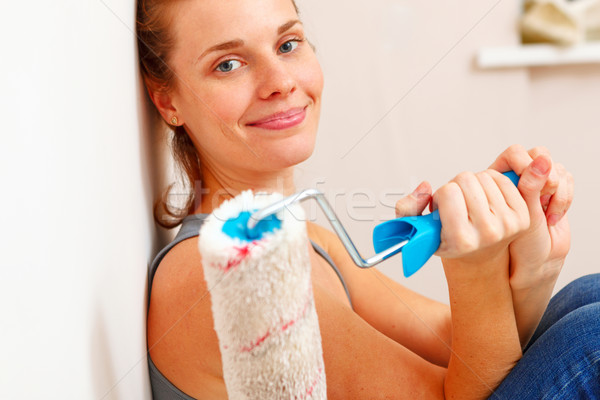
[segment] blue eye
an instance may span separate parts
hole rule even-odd
[[[241,62],[237,60],[228,60],[219,64],[216,68],[218,71],[223,72],[229,72],[234,70],[242,66]]]
[[[299,41],[297,40],[291,40],[284,43],[280,46],[279,51],[282,53],[288,53],[294,50],[298,47]]]

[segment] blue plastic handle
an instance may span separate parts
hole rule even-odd
[[[441,231],[442,226],[440,221],[439,212],[436,210],[428,215],[404,217],[384,222],[376,226],[373,231],[373,243],[375,252],[379,253],[403,241],[408,240],[407,244],[396,252],[392,253],[385,258],[387,258],[401,251],[402,257],[403,270],[405,277],[409,277],[419,270],[439,248]],[[504,173],[517,187],[519,180],[518,175],[512,171]]]

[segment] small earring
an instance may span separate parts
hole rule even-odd
[[[178,118],[175,116],[173,116],[171,120],[171,125],[177,125],[178,123]]]

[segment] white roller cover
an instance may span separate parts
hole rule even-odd
[[[254,195],[250,190],[222,205],[210,215],[200,231],[199,248],[203,258],[204,272],[211,295],[213,316],[222,356],[224,377],[230,399],[326,399],[326,384],[320,333],[311,284],[311,269],[308,250],[309,246],[303,210],[298,206],[293,206],[277,215],[282,220],[281,227],[252,242],[231,237],[222,230],[225,220],[236,217],[243,211],[253,211],[283,198],[279,195]]]

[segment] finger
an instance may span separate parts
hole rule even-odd
[[[491,164],[489,168],[501,172],[514,171],[517,175],[521,175],[523,171],[531,162],[532,158],[522,145],[513,145],[508,148]]]
[[[573,178],[571,174],[565,171],[563,166],[557,163],[555,167],[561,178],[556,191],[552,197],[546,210],[546,214],[548,225],[553,226],[566,214],[573,200],[574,184]]]
[[[530,222],[530,218],[527,204],[519,191],[512,181],[507,177],[494,171],[489,171],[488,174],[495,184],[497,188],[501,193],[503,201],[498,200],[498,203],[493,205],[494,210],[499,209],[498,213],[504,212],[504,225],[506,230],[515,233],[528,227]],[[517,218],[509,218],[509,212],[511,217],[516,214]],[[511,224],[507,225],[508,221]]]
[[[487,196],[476,175],[470,172],[463,172],[452,180],[458,184],[463,193],[469,217],[474,225],[488,220],[490,216],[490,206],[488,202]]]
[[[494,240],[494,235],[502,234],[503,237],[512,236],[528,228],[530,219],[528,213],[527,205],[516,187],[511,180],[507,177],[494,170],[487,170],[477,175],[488,197],[488,201],[491,210],[497,221],[496,228],[501,227],[502,231],[490,229],[481,232],[487,232],[489,239]]]
[[[431,199],[432,188],[428,182],[422,182],[411,194],[399,200],[395,205],[396,217],[399,218],[406,216],[413,216],[422,214],[422,213],[427,206]]]
[[[529,155],[533,158],[535,158],[541,155],[544,155],[551,159],[551,155],[550,152],[546,147],[542,146],[537,146],[527,151]]]
[[[440,221],[442,225],[442,236],[451,236],[456,232],[466,232],[470,231],[469,215],[462,190],[456,182],[450,182],[443,186],[434,193],[433,198],[434,207],[439,211],[440,217]]]
[[[540,155],[525,169],[521,175],[518,186],[518,189],[526,203],[531,217],[540,218],[544,214],[543,212],[542,205],[540,200],[541,192],[545,185],[552,166],[551,160],[545,155]]]
[[[527,153],[534,159],[540,156],[545,156],[551,160],[553,166],[548,177],[544,187],[541,191],[542,196],[545,195],[552,195],[555,193],[560,180],[559,173],[555,170],[554,165],[552,158],[548,149],[542,146],[541,146],[530,149]]]
[[[511,209],[510,208],[501,189],[493,176],[496,175],[501,176],[503,175],[498,172],[489,168],[489,170],[477,173],[476,175],[487,197],[488,204],[490,209],[494,215],[499,215],[504,214]],[[517,195],[520,196],[520,195],[517,190]],[[514,188],[515,192],[516,188]]]
[[[540,198],[540,201],[543,211],[546,212],[549,204],[552,197],[552,195],[548,194],[544,195],[543,194]]]

